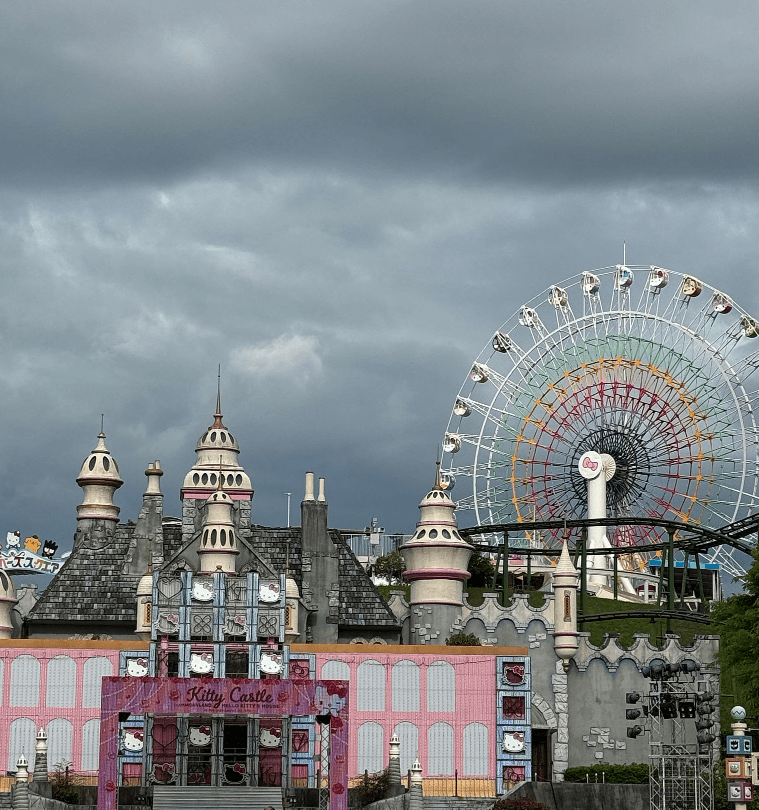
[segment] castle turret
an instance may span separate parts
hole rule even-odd
[[[249,477],[238,461],[239,447],[237,440],[224,424],[220,401],[220,392],[217,392],[216,410],[213,422],[199,439],[196,445],[196,462],[185,477],[180,493],[183,504],[183,517],[182,530],[184,543],[189,541],[202,525],[202,508],[216,490],[220,479],[227,497],[234,503],[239,527],[249,526],[251,503],[254,492]]]
[[[83,463],[77,481],[83,492],[83,503],[77,507],[77,520],[102,520],[117,523],[120,509],[113,502],[114,493],[124,483],[120,477],[117,463],[112,457],[105,444],[105,435],[101,429],[96,446]]]
[[[77,481],[83,492],[83,501],[77,508],[77,529],[74,540],[74,547],[96,551],[101,549],[112,540],[118,520],[120,509],[113,502],[114,492],[124,484],[119,474],[118,466],[105,445],[105,435],[101,427],[96,446],[83,463]]]
[[[419,505],[421,515],[414,535],[400,550],[406,565],[405,579],[411,583],[410,604],[411,609],[410,644],[443,644],[451,633],[454,622],[461,617],[463,606],[463,583],[469,578],[468,565],[473,549],[460,535],[454,513],[455,505],[440,483],[439,461],[435,484]]]
[[[138,583],[136,593],[137,608],[136,615],[136,627],[135,632],[138,637],[144,640],[149,641],[151,637],[153,616],[153,576],[152,563],[149,563],[148,569]]]
[[[557,656],[561,659],[564,670],[568,671],[571,659],[575,656],[579,646],[579,639],[577,629],[577,615],[576,600],[578,584],[578,573],[571,561],[566,540],[564,540],[562,552],[553,574],[554,604],[554,646]]]
[[[206,501],[206,521],[203,529],[198,553],[201,563],[200,572],[205,573],[212,573],[219,570],[229,573],[235,573],[235,559],[239,552],[237,535],[232,514],[233,503],[231,498],[223,489],[223,474],[217,477],[217,490]]]

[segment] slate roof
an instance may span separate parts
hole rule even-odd
[[[139,577],[124,577],[121,571],[134,529],[134,524],[120,524],[117,528],[114,539],[102,549],[96,551],[78,548],[73,552],[42,594],[27,617],[27,623],[56,621],[94,624],[100,622],[127,622],[133,627],[136,621],[136,588]]]
[[[339,625],[344,626],[363,626],[399,628],[398,620],[353,553],[339,530],[330,529],[330,537],[339,550],[339,576],[340,586]],[[277,571],[284,572],[289,548],[289,571],[300,587],[302,583],[302,543],[300,527],[282,528],[271,528],[255,525],[252,529],[251,543],[261,552]]]
[[[112,542],[99,551],[78,548],[74,551],[43,593],[27,617],[28,623],[70,622],[87,623],[89,632],[96,632],[98,623],[125,623],[127,633],[134,627],[136,620],[136,588],[139,577],[125,577],[122,573],[125,557],[135,528],[134,524],[119,524]],[[338,530],[330,530],[330,535],[339,550],[340,601],[339,608],[339,625],[350,626],[400,628],[397,619],[352,552]],[[302,580],[302,544],[300,527],[274,528],[253,525],[246,540],[277,571],[284,572],[289,561],[289,571],[300,587]],[[164,556],[167,561],[182,548],[180,525],[164,523]]]

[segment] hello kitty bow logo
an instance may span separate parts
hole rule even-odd
[[[583,468],[589,469],[594,472],[597,470],[599,465],[598,462],[592,461],[590,457],[585,457],[582,463]]]

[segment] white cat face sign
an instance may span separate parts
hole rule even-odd
[[[144,658],[131,658],[127,660],[126,671],[126,676],[139,677],[145,677],[148,673],[148,659]]]
[[[192,599],[202,602],[209,602],[214,600],[214,593],[213,582],[208,579],[194,579],[192,585]]]
[[[139,752],[143,750],[143,734],[142,730],[136,729],[125,729],[123,736],[123,749],[128,752]]]
[[[197,674],[210,674],[213,670],[213,656],[209,653],[198,654],[193,652],[190,657],[190,670]]]
[[[211,728],[208,726],[189,726],[189,742],[194,746],[206,746],[210,744],[211,740]]]
[[[260,665],[261,671],[267,674],[277,674],[281,673],[283,664],[283,659],[282,655],[269,652],[263,652],[261,656]]]
[[[502,746],[502,750],[505,752],[514,753],[525,752],[525,732],[512,732],[504,731],[503,733]]]
[[[239,615],[229,616],[226,617],[225,632],[228,635],[243,635],[246,631],[247,620],[245,615]]]
[[[260,744],[262,747],[273,748],[281,746],[281,729],[273,728],[272,729],[262,728],[260,731]]]
[[[276,582],[262,583],[259,588],[259,601],[270,604],[279,602],[280,598],[280,591],[281,591],[279,583]]]

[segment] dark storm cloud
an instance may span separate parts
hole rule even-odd
[[[240,164],[350,167],[351,171],[446,176],[494,181],[593,183],[635,179],[739,177],[755,173],[759,57],[753,41],[759,10],[751,3],[576,3],[430,2],[412,3],[191,3],[27,3],[5,5],[0,33],[2,175],[6,182],[101,184],[118,180],[160,182]]]
[[[754,4],[463,3],[439,2],[182,3],[23,2],[0,9],[0,323],[0,410],[2,414],[0,488],[6,530],[35,531],[65,545],[74,531],[78,465],[93,445],[105,411],[107,440],[126,482],[117,495],[124,519],[137,516],[148,461],[162,459],[167,514],[179,512],[178,491],[215,404],[216,366],[221,361],[224,418],[241,443],[241,458],[255,486],[254,519],[270,525],[285,522],[285,492],[292,492],[294,521],[306,468],[326,476],[332,524],[360,528],[374,516],[393,531],[411,531],[453,400],[473,360],[500,324],[552,282],[621,260],[623,239],[631,263],[655,263],[701,276],[759,315],[754,265],[759,197],[755,186],[756,8]]]

